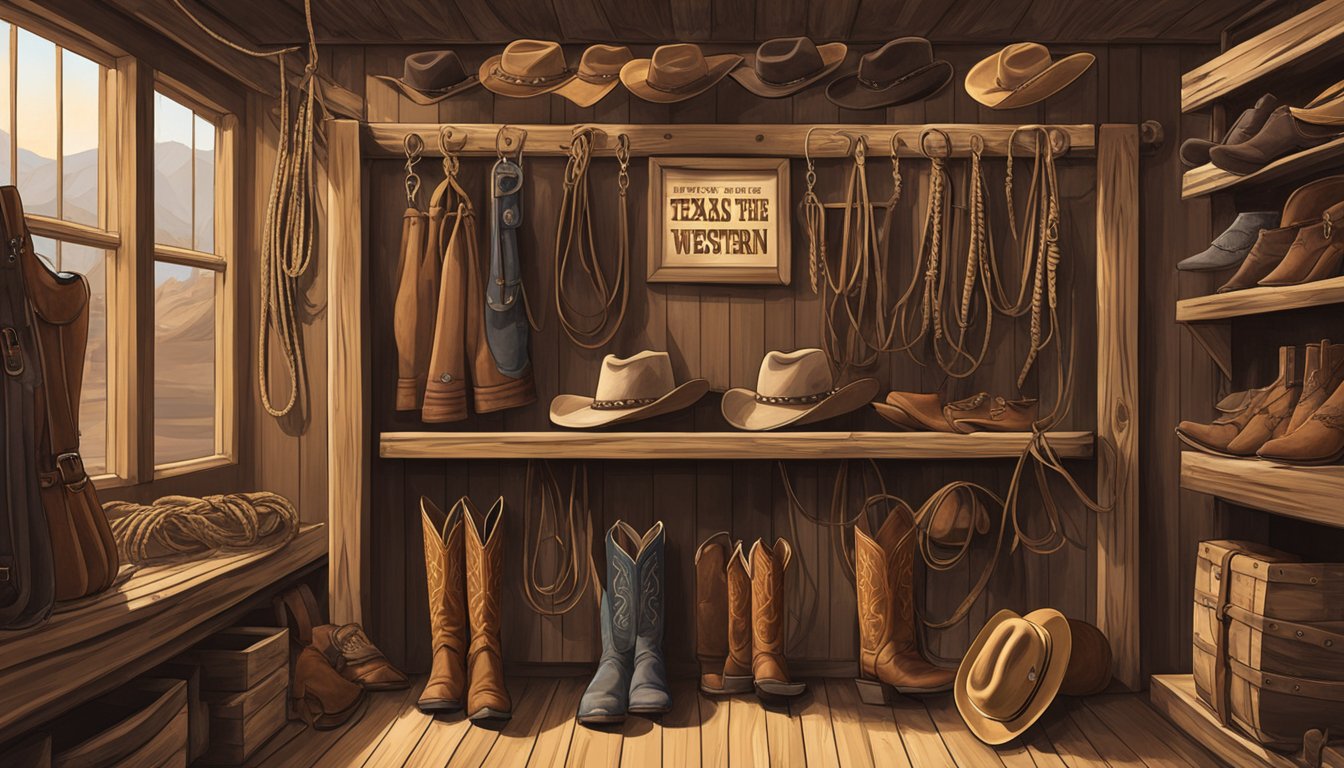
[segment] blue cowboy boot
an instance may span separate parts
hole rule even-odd
[[[597,670],[580,702],[577,719],[581,724],[590,725],[610,724],[623,722],[627,711],[630,682],[634,669],[636,592],[637,573],[635,561],[622,546],[622,540],[629,540],[627,525],[618,521],[608,532],[606,539],[606,586],[600,602],[603,653]]]
[[[657,522],[642,537],[636,560],[638,577],[637,614],[634,667],[629,696],[629,712],[648,715],[666,713],[671,707],[671,697],[668,685],[663,650],[665,606],[664,597],[664,562],[665,540],[663,523]]]

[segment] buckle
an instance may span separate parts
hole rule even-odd
[[[66,488],[73,492],[81,492],[89,480],[81,458],[78,452],[67,452],[57,455],[56,460],[56,467]]]
[[[12,327],[6,326],[0,330],[0,355],[2,355],[5,372],[11,376],[19,376],[24,373],[25,367],[21,342],[18,332]]]

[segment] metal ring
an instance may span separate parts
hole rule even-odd
[[[425,146],[424,138],[418,133],[414,132],[410,132],[403,138],[403,146],[408,162],[418,161],[421,157]]]
[[[896,159],[899,155],[899,151],[901,147],[905,146],[905,142],[899,133],[893,132],[890,141],[891,156]]]
[[[982,154],[985,148],[985,143],[983,137],[977,133],[971,135],[970,143],[971,149],[973,154]]]
[[[919,148],[922,155],[929,159],[946,159],[952,155],[952,149],[953,145],[950,137],[944,130],[934,127],[928,127],[921,132],[919,142]],[[946,150],[946,154],[939,157],[930,154],[927,148],[927,137],[934,133],[941,135],[945,142]]]

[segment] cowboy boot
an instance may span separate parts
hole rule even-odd
[[[1267,414],[1270,410],[1283,410],[1284,393],[1293,377],[1295,365],[1295,347],[1281,347],[1280,352],[1280,363],[1279,374],[1275,381],[1266,387],[1248,391],[1244,400],[1235,410],[1226,413],[1208,424],[1186,420],[1181,421],[1176,428],[1178,438],[1186,444],[1203,452],[1224,456],[1233,455],[1228,446],[1263,412]],[[1278,408],[1273,408],[1272,403],[1278,403]],[[1266,423],[1262,418],[1262,425]]]
[[[703,692],[713,695],[723,694],[723,669],[728,653],[727,568],[727,551],[730,538],[728,532],[719,532],[712,535],[698,547],[694,559],[696,579],[696,654],[700,667],[700,687]]]
[[[742,541],[737,541],[729,558],[726,573],[727,603],[727,656],[724,662],[721,678],[721,692],[725,694],[746,693],[753,690],[752,650],[752,587],[751,570],[742,549]]]
[[[1328,340],[1324,340],[1318,344],[1306,344],[1306,361],[1302,391],[1289,423],[1286,434],[1292,434],[1309,419],[1344,380],[1344,344],[1333,344]]]
[[[606,584],[600,601],[601,631],[603,650],[597,669],[580,702],[577,717],[579,723],[587,725],[620,723],[624,721],[628,709],[630,684],[633,673],[636,638],[635,606],[637,573],[635,561],[622,547],[621,540],[625,537],[619,522],[609,530],[606,537]]]
[[[786,604],[784,575],[792,559],[792,551],[788,541],[778,538],[773,548],[765,546],[759,538],[752,546],[750,555],[751,577],[752,655],[752,673],[758,698],[780,698],[797,696],[805,692],[806,684],[790,680],[785,658],[786,646]]]
[[[1268,441],[1286,434],[1289,421],[1299,398],[1302,386],[1302,380],[1297,367],[1295,346],[1280,347],[1280,374],[1268,396],[1243,428],[1226,446],[1226,453],[1233,456],[1244,457],[1252,456]]]
[[[638,575],[637,590],[636,633],[633,671],[629,692],[628,712],[636,714],[651,715],[666,713],[671,707],[671,696],[666,673],[663,645],[665,622],[664,582],[665,578],[664,558],[665,546],[664,525],[657,521],[637,542],[636,570]],[[627,534],[633,536],[635,531],[626,526]]]
[[[891,513],[871,539],[861,528],[855,527],[855,577],[860,638],[860,677],[856,683],[862,702],[870,704],[888,704],[891,690],[906,694],[929,693],[950,690],[956,671],[936,667],[924,659],[918,646],[914,605],[914,520],[907,507],[905,514]]]
[[[431,672],[417,706],[424,712],[451,711],[463,708],[466,682],[467,615],[465,585],[463,504],[461,500],[445,516],[429,498],[422,496],[420,501],[424,544],[433,653]]]
[[[500,609],[503,544],[501,530],[504,501],[502,497],[497,500],[478,526],[478,514],[467,497],[459,501],[467,530],[465,547],[466,573],[470,639],[467,661],[469,676],[467,696],[467,711],[470,721],[511,718],[511,701],[504,682],[500,635]]]

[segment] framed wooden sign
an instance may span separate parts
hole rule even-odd
[[[649,158],[649,209],[648,282],[724,283],[786,285],[791,279],[789,161],[781,158]]]

